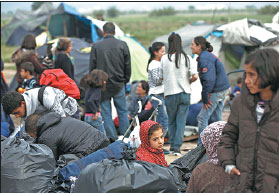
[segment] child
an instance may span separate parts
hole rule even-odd
[[[269,49],[259,49],[248,55],[245,61],[245,73],[243,77],[243,81],[241,95],[236,96],[232,104],[231,113],[229,117],[228,122],[224,128],[218,147],[218,158],[221,164],[225,169],[226,173],[231,174],[230,192],[278,192],[279,188],[279,158],[278,154],[279,140],[279,82],[279,54],[276,50],[268,48]]]
[[[149,94],[149,95],[154,96],[162,101],[162,105],[159,107],[158,112],[158,122],[163,126],[164,130],[164,135],[166,136],[168,128],[168,117],[165,109],[164,90],[163,79],[161,78],[162,70],[161,62],[160,61],[162,57],[165,53],[165,44],[162,42],[154,42],[150,48],[149,46],[150,58],[147,65],[148,79],[148,83],[150,87]]]
[[[102,90],[105,90],[106,80],[107,82],[108,77],[107,73],[102,70],[94,69],[96,70],[91,71],[86,80],[85,80],[88,86],[89,86],[86,92],[85,99],[85,116],[84,120],[91,125],[106,135],[106,132],[103,125],[101,116],[100,111],[101,94]]]
[[[233,94],[236,95],[241,93],[242,81],[242,77],[238,77],[236,81],[236,86],[233,91]]]
[[[165,159],[163,149],[164,141],[164,137],[163,128],[159,123],[149,120],[145,121],[141,124],[140,133],[141,144],[137,150],[136,155],[136,159],[139,160],[146,161],[152,163],[158,164],[167,167],[167,163]]]
[[[21,88],[27,90],[37,87],[38,87],[38,85],[35,79],[32,75],[34,71],[34,67],[32,63],[30,62],[26,62],[21,64],[20,75],[23,80],[24,78],[24,80],[22,84]]]

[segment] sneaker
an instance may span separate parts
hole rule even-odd
[[[181,156],[181,151],[179,150],[174,150],[174,153],[172,153],[176,156]]]
[[[170,150],[169,152],[168,150],[163,148],[164,155],[165,154],[170,154]]]
[[[171,146],[169,151],[171,155],[172,154],[174,153],[174,148],[172,147]]]

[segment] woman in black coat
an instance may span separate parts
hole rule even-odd
[[[62,69],[70,78],[74,80],[74,64],[73,59],[69,54],[72,48],[72,42],[67,38],[60,38],[57,43],[57,45],[54,57],[54,68],[57,69]]]

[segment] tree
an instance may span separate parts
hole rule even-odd
[[[151,11],[149,15],[152,16],[164,16],[175,15],[176,11],[175,10],[173,7],[169,7],[161,9]]]
[[[191,5],[187,7],[189,8],[188,9],[191,11],[195,10],[195,6]]]
[[[98,19],[101,20],[103,19],[100,19],[104,17],[104,15],[105,11],[103,10],[95,10],[97,11],[93,11],[93,17]]]
[[[41,5],[45,3],[46,2],[41,1],[43,2],[36,1],[38,2],[33,2],[31,6],[32,10],[33,11],[38,9]],[[51,3],[52,5],[52,2],[48,2]]]
[[[279,10],[279,6],[278,6],[267,5],[263,7],[258,10],[259,14],[276,14]]]
[[[107,12],[107,16],[110,17],[117,17],[119,15],[119,11],[115,6],[111,6],[113,7],[108,8]]]

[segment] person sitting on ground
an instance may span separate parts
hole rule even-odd
[[[242,83],[242,77],[238,77],[240,78],[237,78],[236,82],[236,86],[234,90],[233,89],[233,94],[240,94],[241,93]]]
[[[148,120],[152,114],[155,109],[156,105],[156,101],[151,101],[151,97],[149,96],[148,95],[149,90],[149,86],[147,82],[145,80],[141,80],[138,84],[136,88],[136,95],[132,102],[128,108],[128,116],[129,120],[132,120],[136,115],[139,109],[139,106],[138,101],[141,101],[142,106],[140,114],[138,115],[140,123],[141,122]]]
[[[103,125],[102,118],[100,111],[101,95],[102,90],[106,90],[105,89],[106,82],[108,78],[108,74],[102,70],[96,69],[92,71],[91,71],[89,75],[90,76],[86,76],[87,89],[85,97],[85,116],[84,118],[85,122],[86,122],[105,134],[106,136],[106,132]]]
[[[208,161],[199,165],[193,170],[192,175],[188,184],[187,187],[186,193],[199,193],[203,192],[212,193],[223,193],[225,188],[229,183],[230,178],[228,174],[226,174],[223,168],[220,164],[217,157],[217,146],[219,142],[220,138],[222,134],[222,130],[227,123],[223,121],[219,121],[211,124],[204,129],[200,135],[203,146],[204,145],[207,154],[209,158]]]
[[[8,92],[3,96],[2,101],[4,112],[8,115],[13,114],[16,118],[20,117],[25,118],[32,114],[37,110],[41,110],[42,111],[46,110],[53,111],[57,113],[62,117],[74,115],[77,110],[77,101],[73,98],[66,95],[63,90],[47,86],[44,91],[43,96],[43,101],[42,99],[43,104],[40,102],[38,97],[40,88],[31,89],[21,94],[17,92],[13,91]]]
[[[147,120],[149,121],[144,121],[141,125],[140,130],[140,134],[141,144],[137,150],[136,155],[136,159],[139,160],[146,161],[152,163],[158,164],[167,167],[167,163],[165,159],[164,152],[163,153],[164,138],[163,127],[158,123],[151,120]]]
[[[26,131],[31,137],[35,138],[35,143],[44,144],[51,148],[57,161],[60,155],[67,154],[74,154],[80,158],[84,157],[96,151],[109,145],[110,144],[108,138],[101,132],[96,129],[90,125],[84,122],[71,117],[62,117],[58,114],[54,112],[46,112],[39,114],[35,113],[27,117],[25,127]]]
[[[22,63],[21,66],[20,74],[21,78],[25,79],[24,80],[22,84],[21,88],[25,90],[25,91],[33,88],[39,87],[33,75],[34,71],[34,67],[32,63],[30,62],[24,62],[26,63]]]

